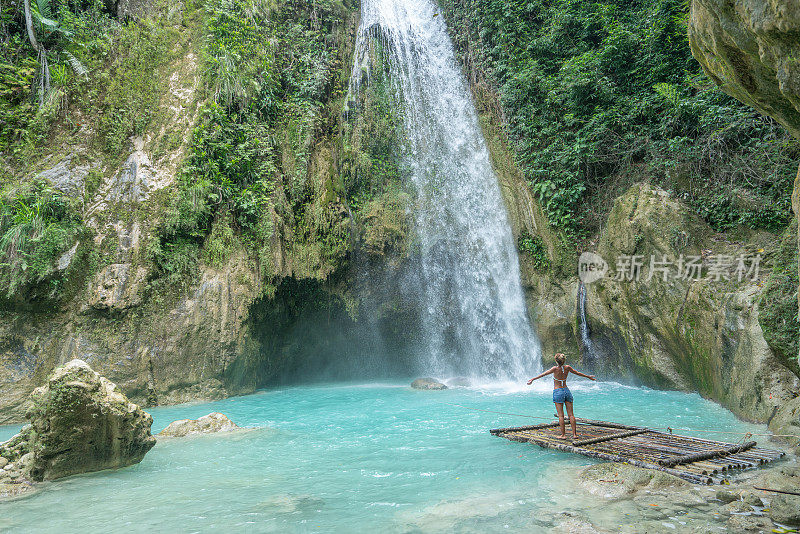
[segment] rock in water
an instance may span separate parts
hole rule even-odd
[[[770,518],[777,523],[788,525],[795,527],[800,526],[800,496],[788,495],[781,494],[774,497],[770,503]]]
[[[194,420],[186,419],[174,421],[158,434],[159,437],[182,437],[190,435],[224,432],[235,430],[241,428],[224,415],[218,412],[214,412]]]
[[[669,486],[683,486],[687,485],[686,481],[674,476],[657,470],[645,469],[625,464],[615,463],[599,463],[591,466],[580,472],[579,479],[580,486],[590,494],[608,499],[618,499],[635,493],[640,490],[650,491],[662,489]]]
[[[455,377],[447,381],[447,387],[470,387],[472,383],[470,379],[466,377]]]
[[[125,397],[116,385],[92,370],[85,362],[76,359],[55,370],[45,385],[36,389],[31,395],[32,406],[25,415],[31,422],[27,447],[33,455],[30,471],[30,478],[36,481],[56,479],[76,474],[123,467],[138,463],[157,442],[150,432],[152,417]]]
[[[447,386],[433,378],[419,378],[415,380],[411,383],[411,387],[415,389],[426,390],[442,390],[447,389]]]

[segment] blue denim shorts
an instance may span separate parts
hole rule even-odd
[[[573,396],[569,389],[565,387],[561,388],[553,389],[553,402],[556,403],[573,402]]]

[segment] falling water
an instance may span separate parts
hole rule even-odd
[[[594,349],[589,334],[588,326],[585,309],[586,305],[586,289],[583,283],[579,282],[577,303],[581,341],[585,352],[584,356],[584,360],[593,360],[594,356]]]
[[[530,325],[520,279],[518,259],[499,185],[490,163],[489,154],[465,79],[457,63],[442,15],[432,0],[362,0],[362,17],[357,38],[351,89],[356,92],[368,81],[370,68],[386,68],[370,64],[370,41],[378,38],[388,57],[388,69],[393,96],[402,112],[405,135],[401,142],[405,184],[412,198],[411,209],[415,234],[415,249],[402,290],[418,303],[424,348],[418,356],[420,371],[442,377],[464,375],[489,379],[518,379],[540,366],[540,345]]]

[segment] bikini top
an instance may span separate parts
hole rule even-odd
[[[556,379],[554,376],[554,380],[561,383],[561,387],[565,387],[566,379],[566,375],[564,379]],[[565,373],[563,366],[559,366],[559,369],[560,367],[562,373]]]

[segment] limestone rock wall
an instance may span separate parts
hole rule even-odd
[[[689,34],[693,54],[708,75],[727,93],[779,121],[796,137],[800,138],[800,55],[800,4],[792,1],[777,0],[692,0]]]
[[[782,123],[796,138],[800,139],[800,29],[800,4],[794,1],[774,0],[692,0],[690,9],[689,36],[693,54],[708,75],[727,93]],[[800,168],[795,182],[792,203],[796,215],[800,215]],[[779,420],[794,417],[791,406],[784,405],[776,415]]]
[[[598,252],[610,265],[613,275],[587,285],[587,308],[593,343],[606,372],[624,375],[626,368],[646,384],[698,392],[721,403],[746,420],[766,421],[800,389],[800,381],[774,354],[766,342],[758,318],[761,287],[770,270],[764,265],[757,276],[749,270],[771,236],[754,232],[735,242],[717,235],[679,201],[664,191],[647,184],[638,184],[616,201],[609,218],[606,232],[601,237]],[[719,258],[744,258],[747,273],[715,276],[711,274]],[[677,262],[682,256],[686,263],[696,256],[701,269],[698,277],[684,268],[685,277],[679,276]],[[630,269],[617,264],[618,258],[625,262],[636,256],[643,262],[637,280]],[[666,272],[650,272],[651,257],[660,262],[665,256],[671,263]]]

